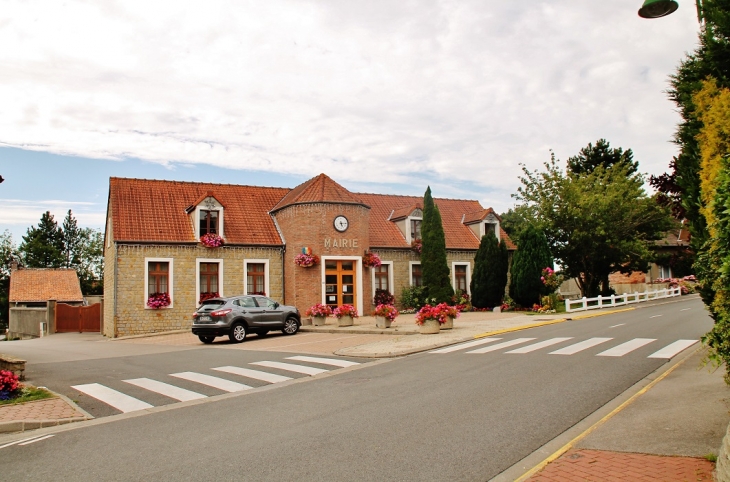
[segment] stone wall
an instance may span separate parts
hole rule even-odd
[[[37,308],[15,307],[9,309],[9,322],[8,339],[11,340],[18,338],[24,339],[41,337],[41,323],[47,322],[47,308]]]
[[[715,480],[718,482],[730,482],[730,426],[729,426],[723,439],[717,459],[715,475]]]
[[[174,330],[190,329],[192,320],[192,313],[197,309],[196,288],[197,259],[222,259],[223,277],[222,292],[224,296],[244,294],[244,260],[255,259],[269,259],[269,281],[271,293],[266,294],[276,300],[283,300],[281,248],[265,248],[226,246],[211,249],[196,245],[166,246],[118,244],[116,254],[105,277],[105,291],[108,301],[105,305],[104,335],[115,337]],[[145,290],[145,258],[172,258],[172,303],[170,307],[157,310],[146,308],[147,294]],[[107,248],[106,262],[112,249]],[[115,302],[109,297],[112,292],[116,298]]]

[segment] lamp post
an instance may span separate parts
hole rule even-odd
[[[677,10],[679,3],[675,0],[645,0],[638,12],[639,16],[646,18],[659,18],[670,14]],[[702,23],[703,19],[702,6],[702,0],[696,0],[697,14],[699,23]]]

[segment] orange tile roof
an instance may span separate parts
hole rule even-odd
[[[119,178],[111,177],[110,182],[109,204],[113,225],[114,241],[192,243],[197,241],[194,237],[194,228],[186,209],[212,191],[219,202],[224,203],[224,240],[229,244],[264,245],[281,245],[282,242],[272,218],[268,213],[290,190],[286,188],[281,188],[171,181]]]
[[[43,302],[53,299],[57,301],[82,302],[83,298],[76,270],[71,269],[19,269],[11,272],[10,279],[9,302]]]
[[[486,209],[482,209],[478,211],[471,213],[466,213],[463,223],[466,224],[471,224],[476,222],[483,221],[489,214],[493,214],[501,223],[501,218],[494,212],[492,208],[488,208]]]
[[[321,203],[355,204],[360,205],[365,204],[349,191],[323,173],[290,190],[288,194],[283,197],[271,211],[275,212],[288,206],[296,204]]]
[[[410,248],[394,221],[388,219],[394,209],[411,212],[422,204],[422,197],[359,193],[352,193],[325,175],[321,174],[293,189],[220,184],[117,178],[110,178],[109,208],[112,215],[114,241],[132,242],[194,243],[194,228],[186,209],[212,192],[221,204],[225,203],[223,239],[229,244],[268,245],[281,245],[282,241],[270,214],[290,205],[321,202],[355,204],[370,207],[370,247]],[[477,200],[437,199],[435,201],[440,210],[448,249],[478,249],[479,241],[470,228],[461,222],[466,213],[493,212],[482,208]],[[517,249],[503,230],[509,249]]]
[[[407,217],[411,215],[414,210],[418,209],[422,210],[421,203],[411,204],[407,206],[395,209],[390,216],[391,221],[399,220]]]

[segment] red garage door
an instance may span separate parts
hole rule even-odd
[[[100,328],[101,304],[99,303],[89,306],[73,306],[61,303],[57,303],[55,313],[55,332],[100,332]]]

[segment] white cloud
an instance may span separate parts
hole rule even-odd
[[[562,160],[603,136],[614,146],[632,148],[644,172],[663,173],[677,148],[669,143],[678,117],[665,95],[668,79],[685,51],[693,49],[698,28],[693,9],[685,5],[674,15],[653,22],[637,17],[640,0],[620,0],[598,3],[567,0],[377,1],[355,3],[298,0],[177,2],[123,1],[90,2],[85,1],[6,1],[0,29],[0,62],[4,67],[0,82],[0,144],[98,158],[134,157],[164,163],[175,161],[312,176],[324,171],[340,182],[410,182],[416,172],[444,185],[438,196],[477,197],[498,208],[510,206],[509,194],[516,188],[520,161],[534,168],[549,157],[551,147]],[[449,187],[451,180],[470,185],[474,195],[466,196]]]

